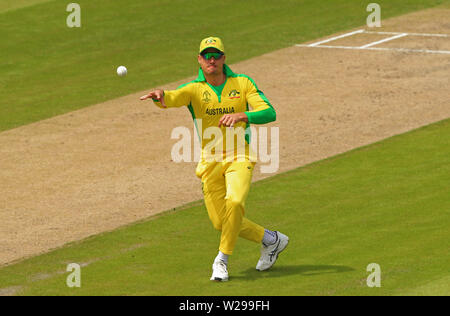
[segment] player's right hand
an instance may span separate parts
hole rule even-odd
[[[144,96],[140,97],[140,100],[153,99],[157,100],[161,103],[162,107],[166,108],[166,106],[164,100],[164,92],[162,89],[158,89],[158,90],[151,91],[151,92]]]

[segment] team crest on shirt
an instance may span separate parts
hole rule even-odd
[[[202,101],[206,103],[209,103],[211,100],[211,95],[208,91],[204,91],[203,93],[203,97]]]
[[[240,92],[236,90],[232,90],[229,94],[228,97],[229,95],[230,99],[240,98]]]

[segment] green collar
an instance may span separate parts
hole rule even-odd
[[[225,63],[223,67],[223,72],[225,73],[226,77],[235,77],[236,75]],[[206,82],[206,80],[203,72],[200,66],[199,73],[199,74],[196,80],[196,81],[201,82]]]

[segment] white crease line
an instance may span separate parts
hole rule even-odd
[[[410,52],[418,53],[424,53],[445,54],[450,54],[450,51],[440,50],[415,49],[397,48],[370,47],[366,48],[365,48],[349,46],[332,46],[323,45],[319,46],[315,46],[313,47],[322,48],[331,48],[340,49],[361,50],[367,50],[388,51]],[[294,45],[297,47],[311,47],[310,45],[298,44]]]
[[[374,42],[368,44],[360,47],[361,48],[363,49],[366,48],[373,46],[389,41],[403,37],[407,36],[407,33],[403,33],[387,38]]]
[[[434,37],[443,37],[445,38],[450,36],[449,34],[438,34],[420,33],[414,33],[396,32],[386,32],[368,31],[364,31],[364,33],[369,34],[378,34],[382,35],[399,34],[406,34],[410,36],[415,36]]]
[[[365,31],[362,29],[360,30],[359,30],[334,37],[318,42],[311,44],[307,45],[310,47],[315,47],[321,44],[325,43],[339,39],[350,36],[356,34],[362,33]]]

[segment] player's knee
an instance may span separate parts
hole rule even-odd
[[[223,230],[222,229],[222,223],[218,221],[213,221],[212,223],[214,228],[219,231]]]
[[[227,206],[232,209],[234,209],[243,210],[245,205],[245,201],[243,198],[237,197],[229,197],[227,200]]]
[[[217,218],[210,217],[210,219],[214,228],[219,231],[223,230],[222,229],[222,224],[221,220],[220,220]]]

